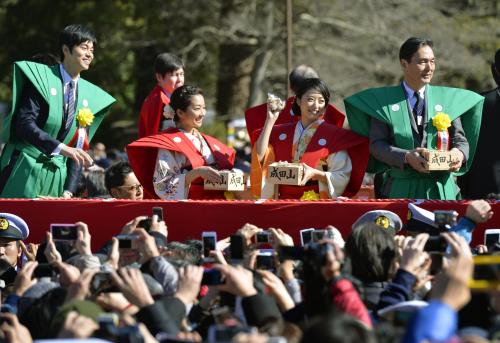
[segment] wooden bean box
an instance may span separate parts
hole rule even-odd
[[[220,171],[221,178],[220,182],[212,182],[208,180],[204,180],[204,189],[209,190],[237,191],[241,191],[245,190],[245,185],[244,174],[240,172],[224,171]]]
[[[269,165],[268,168],[267,178],[268,182],[275,184],[292,185],[298,185],[302,179],[303,175],[303,166],[299,163],[290,163],[276,162]]]
[[[453,162],[457,160],[457,156],[449,151],[425,150],[422,155],[427,162],[426,169],[430,171],[446,171],[450,170],[450,167]]]

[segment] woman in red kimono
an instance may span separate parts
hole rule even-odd
[[[197,87],[185,85],[176,89],[171,96],[170,105],[175,112],[174,116],[175,128],[170,128],[160,134],[142,138],[128,145],[127,150],[130,162],[137,177],[150,197],[156,197],[167,200],[194,199],[225,199],[224,192],[220,191],[204,190],[202,181],[206,179],[216,183],[220,178],[219,170],[233,169],[235,151],[218,140],[199,131],[206,113],[205,101],[201,90]]]
[[[348,130],[342,129],[326,122],[322,118],[330,98],[330,93],[325,83],[318,78],[310,78],[301,83],[297,89],[293,112],[300,115],[300,121],[278,125],[274,125],[279,115],[279,110],[273,112],[269,110],[264,126],[259,133],[252,154],[252,193],[260,198],[299,199],[332,199],[342,196],[351,196],[357,193],[361,185],[368,160],[368,143],[367,139]],[[276,185],[266,182],[267,170],[268,165],[278,161],[283,161],[301,163],[304,171],[300,186]]]

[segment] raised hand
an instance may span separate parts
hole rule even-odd
[[[489,203],[484,200],[475,200],[470,202],[466,210],[465,216],[473,221],[477,224],[485,222],[492,218],[493,212]]]
[[[77,239],[75,243],[75,247],[77,251],[78,251],[80,255],[92,255],[91,248],[91,236],[89,232],[87,224],[86,224],[82,222],[78,222],[74,224],[77,226]]]
[[[142,273],[139,269],[133,268],[124,267],[119,270],[119,273],[113,272],[112,275],[113,280],[120,290],[130,303],[140,308],[146,306],[153,304],[154,300],[143,278]]]
[[[178,272],[179,274],[178,289],[175,296],[181,300],[186,306],[193,303],[196,299],[200,291],[201,283],[203,276],[203,267],[188,265],[188,266],[180,268]]]
[[[60,253],[58,252],[54,242],[52,236],[51,232],[47,232],[46,236],[47,240],[46,246],[44,252],[48,262],[49,263],[61,262],[62,261],[62,257]]]

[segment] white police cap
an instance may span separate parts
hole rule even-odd
[[[29,235],[29,230],[28,226],[24,220],[18,216],[13,214],[7,213],[0,213],[0,238],[8,238],[16,240],[25,240]]]
[[[433,212],[424,209],[417,206],[410,202],[408,205],[409,212],[408,210],[408,221],[405,227],[406,230],[410,231],[425,232],[429,232],[434,230],[439,227],[435,224],[435,216]]]
[[[352,224],[352,229],[358,226],[367,222],[372,222],[394,235],[400,231],[402,227],[402,222],[400,218],[396,213],[386,210],[374,210],[365,213],[357,219],[353,225]]]

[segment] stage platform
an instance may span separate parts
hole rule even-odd
[[[82,221],[88,224],[92,237],[94,251],[112,236],[118,234],[124,224],[139,215],[151,215],[152,206],[160,206],[164,209],[165,219],[169,233],[169,240],[182,240],[188,238],[200,238],[202,231],[217,231],[219,239],[231,234],[244,224],[248,222],[263,228],[281,228],[293,236],[296,244],[299,244],[298,233],[301,228],[322,228],[330,224],[338,228],[345,238],[349,233],[351,225],[364,212],[377,209],[383,209],[395,212],[406,222],[408,213],[407,204],[413,202],[428,210],[456,210],[462,217],[467,205],[467,201],[440,201],[390,200],[300,201],[281,200],[277,201],[168,201],[149,200],[137,201],[113,200],[76,200],[0,199],[0,212],[14,213],[25,219],[31,230],[29,241],[40,242],[49,228],[49,223],[71,223]],[[500,228],[500,203],[490,202],[495,213],[491,220],[476,229],[473,240],[475,244],[483,242],[483,233],[485,228]]]

